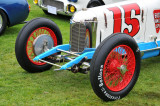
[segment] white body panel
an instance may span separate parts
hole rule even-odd
[[[130,31],[128,32],[132,32],[135,27],[139,27],[139,32],[138,30],[137,34],[134,34],[134,37],[137,42],[137,43],[144,42],[154,42],[153,37],[157,37],[159,39],[157,39],[159,42],[160,38],[160,32],[158,32],[156,31],[154,14],[154,10],[160,10],[160,0],[127,0],[129,1],[125,1],[117,3],[107,5],[93,8],[83,11],[78,12],[74,15],[73,20],[76,22],[85,22],[85,20],[91,20],[95,17],[97,18],[98,22],[97,32],[96,43],[96,48],[100,43],[100,38],[102,38],[102,40],[114,33],[114,27],[117,27],[114,25],[115,20],[114,18],[115,14],[110,10],[108,9],[115,7],[113,8],[117,8],[121,13],[121,31],[119,32],[124,33],[125,28],[126,29]],[[125,15],[128,14],[123,7],[124,6],[130,7],[130,4],[134,4],[140,9],[139,13],[134,9],[131,10],[131,17],[128,17],[128,20],[132,20],[128,22],[133,22],[134,19],[135,22],[139,22],[140,23],[136,26],[137,25],[133,25],[137,23],[127,24],[126,23],[126,19]],[[105,19],[107,22],[107,28],[105,24]],[[156,18],[160,20],[160,16]],[[106,20],[104,15],[104,14],[106,14]],[[101,37],[100,37],[100,33],[101,33]],[[135,8],[135,7],[136,6],[132,7]],[[160,11],[158,12],[159,14],[160,12]],[[159,30],[159,29],[160,28],[156,29]],[[158,21],[157,23],[159,23]]]
[[[67,12],[67,5],[70,4],[75,6],[78,12],[79,11],[83,9],[83,8],[87,8],[87,6],[90,1],[91,0],[78,0],[76,3],[68,1],[69,0],[52,0],[55,1],[59,1],[63,3],[64,5],[64,6],[63,10],[59,10],[57,11],[58,13],[61,12],[59,13],[65,12],[63,13]],[[38,7],[39,5],[42,9],[47,10],[47,5],[46,7],[43,3],[43,0],[38,0]],[[104,3],[107,4],[115,2],[124,1],[126,0],[103,0]]]

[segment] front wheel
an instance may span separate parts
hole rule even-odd
[[[33,61],[34,57],[50,49],[55,46],[62,44],[62,38],[61,33],[57,25],[52,21],[48,19],[44,18],[36,18],[38,19],[34,19],[27,23],[21,30],[17,38],[15,48],[15,52],[17,60],[23,69],[24,69],[29,72],[33,73],[37,72],[41,72],[47,70],[51,68],[51,65],[41,62],[37,61]]]
[[[118,33],[112,35],[104,40],[98,47],[95,52],[95,53],[91,62],[91,66],[90,79],[92,87],[97,96],[104,100],[105,101],[109,101],[116,100],[122,98],[128,94],[131,90],[135,84],[138,78],[140,70],[140,52],[137,44],[133,38],[126,34]]]

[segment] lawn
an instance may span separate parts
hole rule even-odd
[[[160,57],[156,57],[144,60],[142,60],[140,76],[135,86],[131,92],[124,98],[120,100],[112,102],[105,102],[98,98],[94,93],[91,86],[89,79],[89,74],[74,74],[70,72],[66,71],[61,71],[55,72],[54,69],[55,67],[51,68],[50,70],[45,72],[32,74],[25,71],[20,67],[16,59],[15,54],[15,44],[16,38],[20,30],[24,24],[20,24],[13,27],[7,28],[6,32],[0,38],[0,105],[59,105],[99,105],[111,105],[115,106],[117,105],[121,106],[128,105],[147,105],[145,106],[156,105],[156,106],[160,105]],[[45,17],[53,20],[59,27],[62,33],[63,37],[63,43],[69,43],[69,23],[70,17],[62,16],[55,16],[53,15],[49,16],[44,14],[43,11],[32,3],[32,0],[30,0],[29,3],[31,6],[31,11],[27,21],[37,17]]]

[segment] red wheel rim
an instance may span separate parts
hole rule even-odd
[[[89,46],[88,44],[89,48],[91,47],[90,42],[90,34],[89,29],[86,29],[86,33],[85,40],[86,42],[88,39]]]
[[[136,66],[135,56],[133,51],[129,46],[125,45],[120,45],[112,49],[112,50],[107,57],[104,64],[103,75],[103,79],[106,86],[106,87],[112,91],[120,91],[124,89],[130,82],[131,81],[135,71],[135,64]]]
[[[33,51],[33,43],[35,39],[39,36],[43,34],[47,34],[47,35],[51,36],[54,42],[54,46],[57,46],[57,38],[54,32],[50,29],[46,27],[42,27],[35,29],[30,35],[27,41],[26,49],[26,53],[28,58],[33,64],[38,65],[42,65],[47,64],[42,62],[37,61],[33,61],[33,60],[35,57],[36,56]]]

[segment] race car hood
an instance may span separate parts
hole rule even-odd
[[[122,5],[124,5],[130,3],[136,3],[138,1],[138,2],[142,1],[141,2],[144,0],[139,0],[139,1],[137,0],[131,0],[127,1],[123,1],[111,4],[101,6],[97,7],[82,9],[82,10],[77,12],[73,15],[72,20],[76,22],[83,22],[87,20],[94,20],[92,19],[97,18],[98,21],[100,21],[104,20],[104,14],[108,14],[107,15],[109,19],[111,15],[112,15],[110,11],[107,9],[109,8],[117,6],[118,7]]]
[[[85,22],[86,20],[91,21],[95,18],[100,17],[102,15],[103,11],[103,8],[102,10],[103,6],[102,8],[100,8],[94,7],[96,8],[92,8],[82,9],[82,10],[77,12],[73,15],[72,20],[75,22]],[[100,11],[102,12],[97,12]]]

